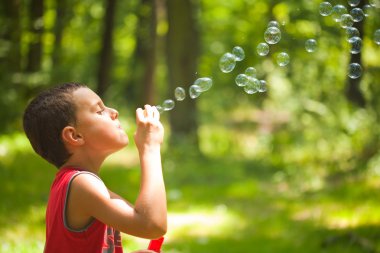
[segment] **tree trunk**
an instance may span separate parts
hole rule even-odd
[[[1,88],[0,101],[0,118],[2,119],[2,123],[0,126],[0,133],[3,134],[16,131],[14,127],[18,125],[13,123],[20,118],[21,105],[25,102],[19,99],[22,98],[23,87],[20,79],[12,78],[21,71],[21,32],[22,34],[20,15],[21,2],[18,0],[8,0],[0,2],[0,19],[2,25],[0,29],[0,84]]]
[[[361,90],[360,89],[360,85],[362,77],[361,75],[359,78],[354,79],[350,78],[347,75],[346,83],[346,87],[345,94],[347,98],[351,103],[355,104],[360,107],[365,107],[366,103],[364,96]],[[361,65],[362,67],[362,54],[361,52],[357,54],[351,54],[349,64],[353,63],[357,63]],[[355,22],[353,26],[353,27],[357,28],[360,34],[360,38],[363,39],[364,35],[364,26],[365,18],[360,22]],[[359,5],[357,7],[362,9],[365,4],[367,4],[367,1],[361,1]]]
[[[156,53],[156,41],[157,37],[156,33],[157,21],[157,14],[156,10],[157,4],[155,0],[142,0],[137,12],[138,18],[138,23],[136,31],[136,48],[134,54],[132,71],[133,75],[131,81],[129,92],[132,93],[133,98],[137,104],[141,106],[145,104],[155,104],[155,84],[154,79],[155,75]]]
[[[42,59],[42,49],[43,45],[42,41],[42,37],[44,30],[43,16],[44,12],[44,0],[31,0],[30,5],[30,9],[29,13],[30,17],[30,28],[31,38],[29,42],[28,49],[29,49],[28,54],[26,66],[26,72],[30,73],[39,71],[41,69]]]
[[[115,14],[116,0],[106,0],[106,12],[104,20],[104,26],[102,42],[102,48],[100,53],[98,75],[97,93],[98,93],[100,97],[104,95],[110,83],[110,73],[112,61],[113,38],[114,18]]]
[[[197,70],[198,40],[198,33],[194,16],[196,16],[192,0],[167,0],[167,12],[169,28],[167,36],[167,56],[169,83],[169,96],[173,98],[173,92],[176,87],[180,86],[188,90],[189,86],[194,82],[195,76]],[[196,101],[188,96],[186,99],[180,102],[176,102],[176,106],[174,110],[170,112],[170,117],[171,135],[170,142],[174,144],[184,139],[198,147],[197,127],[198,129],[197,118]]]
[[[0,62],[3,66],[2,69],[6,69],[5,74],[9,75],[15,72],[19,72],[21,69],[21,37],[20,14],[20,0],[13,0],[9,1],[3,1],[2,15],[5,19],[5,23],[4,32],[0,34],[0,38],[7,43],[8,50],[4,58],[4,62]]]
[[[59,72],[61,59],[62,42],[63,34],[65,26],[67,19],[67,10],[68,12],[67,4],[67,0],[56,0],[56,5],[55,9],[56,13],[56,18],[54,26],[54,45],[52,55],[53,80],[56,81],[60,79],[60,70]]]

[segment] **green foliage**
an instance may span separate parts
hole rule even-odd
[[[305,247],[310,252],[363,252],[369,250],[379,250],[380,245],[376,239],[380,231],[377,225],[378,218],[377,192],[379,184],[379,174],[368,173],[332,184],[320,189],[311,189],[307,180],[301,183],[285,175],[282,167],[272,163],[270,159],[243,159],[239,156],[208,158],[182,146],[179,152],[164,153],[163,164],[168,198],[169,220],[169,230],[164,247],[164,252],[195,252],[199,251],[220,252],[227,248],[234,252],[304,252]],[[0,234],[4,241],[1,247],[1,252],[42,252],[44,241],[44,216],[49,187],[57,170],[32,153],[27,141],[21,134],[1,138],[0,176],[0,194],[5,197],[0,206]],[[133,202],[138,193],[140,174],[138,166],[132,158],[137,154],[132,147],[110,157],[101,172],[101,176],[108,187]],[[123,242],[126,249],[132,250],[147,247],[148,241],[125,236]]]

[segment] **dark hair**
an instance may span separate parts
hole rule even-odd
[[[71,125],[75,125],[76,121],[76,106],[72,99],[72,93],[76,90],[82,87],[87,87],[86,85],[78,83],[67,83],[51,88],[42,92],[33,99],[26,108],[23,117],[23,128],[35,152],[58,168],[62,166],[71,155],[67,150],[62,140],[61,134],[64,127]]]

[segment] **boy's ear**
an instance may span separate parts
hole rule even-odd
[[[75,128],[71,126],[66,126],[62,131],[62,138],[65,143],[75,146],[79,146],[84,144],[84,140],[81,134],[77,132]]]

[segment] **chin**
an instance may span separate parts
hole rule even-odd
[[[129,142],[129,139],[126,135],[126,137],[123,141],[123,148],[127,146],[128,146]]]
[[[128,139],[124,142],[120,142],[119,145],[115,146],[114,149],[108,154],[111,154],[115,152],[117,152],[128,146],[129,142]]]
[[[127,140],[123,146],[124,147],[128,146],[129,144],[129,140]]]
[[[125,145],[123,146],[127,146],[129,143],[129,139],[127,134],[123,131],[122,132],[121,136],[120,134],[120,138],[121,142]]]

